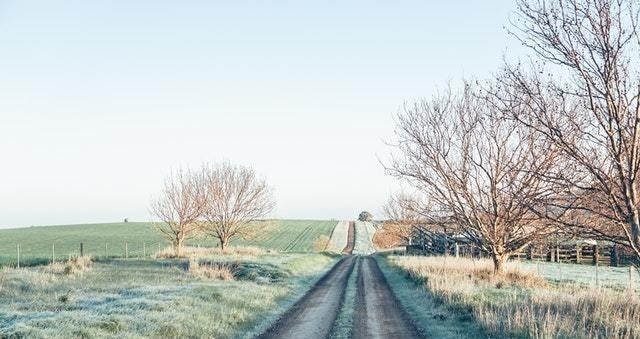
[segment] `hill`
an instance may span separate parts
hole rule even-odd
[[[84,254],[96,257],[142,257],[149,256],[169,244],[154,230],[152,222],[131,223],[113,223],[46,226],[0,230],[0,266],[17,264],[19,246],[21,265],[30,265],[50,262],[55,253],[56,260],[65,259],[72,255],[78,255],[82,242]],[[248,239],[236,239],[231,244],[238,246],[255,246],[285,252],[312,252],[314,243],[322,235],[329,237],[337,222],[318,220],[272,220],[256,223],[255,235]],[[209,237],[189,241],[191,246],[217,246],[217,242]]]

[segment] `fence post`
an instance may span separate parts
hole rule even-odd
[[[581,248],[579,244],[577,242],[576,247],[576,264],[580,264],[581,262]]]
[[[82,241],[80,244],[80,257],[84,257],[84,247]]]
[[[459,246],[457,242],[455,244],[455,257],[458,258],[459,256]]]
[[[20,268],[20,246],[18,242],[17,247],[17,268]]]
[[[610,253],[611,259],[611,265],[615,267],[619,266],[619,256],[617,248],[617,244],[613,244],[613,245],[611,248],[611,255]]]
[[[596,286],[599,290],[600,286],[599,275],[599,271],[598,267],[599,267],[597,260],[595,263],[595,270]]]
[[[146,258],[146,242],[143,242],[143,258]]]
[[[128,259],[128,244],[129,243],[125,242],[125,259]]]
[[[597,266],[598,265],[599,257],[599,248],[597,244],[595,245],[593,245],[593,264]]]
[[[108,243],[105,243],[105,259],[108,259],[109,255],[108,254]]]
[[[559,263],[561,262],[560,253],[560,248],[557,244],[555,248],[556,254],[556,262]]]
[[[52,243],[52,264],[55,264],[55,243]]]

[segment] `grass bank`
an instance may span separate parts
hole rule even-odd
[[[635,291],[616,290],[605,288],[598,289],[588,288],[581,285],[551,283],[516,262],[510,262],[507,266],[505,275],[500,277],[492,277],[492,263],[488,260],[475,260],[464,258],[442,257],[415,257],[391,256],[387,258],[389,265],[403,270],[410,279],[426,288],[426,294],[456,316],[472,318],[489,336],[505,338],[640,338],[640,299]]]
[[[260,254],[253,256],[244,253],[240,255],[217,255],[200,257],[198,271],[207,265],[233,263],[232,278],[213,279],[208,275],[196,274],[189,270],[189,260],[182,259],[166,260],[112,260],[94,263],[88,267],[69,270],[60,264],[21,269],[7,268],[0,270],[0,338],[197,338],[245,338],[262,331],[302,294],[328,269],[335,258],[320,254]]]

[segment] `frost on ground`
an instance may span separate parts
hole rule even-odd
[[[71,273],[44,267],[0,270],[0,338],[194,338],[240,338],[259,333],[282,313],[324,273],[335,259],[321,254],[259,254],[250,259],[237,260],[237,256],[216,255],[200,257],[200,265],[205,266],[214,263],[232,262],[236,267],[233,280],[212,279],[189,271],[188,259],[156,260],[113,260],[94,263],[90,269]]]
[[[333,230],[330,240],[328,250],[331,251],[338,252],[347,246],[348,239],[348,235],[349,221],[339,221]]]
[[[358,255],[370,255],[376,251],[373,245],[373,237],[376,231],[375,227],[373,223],[369,222],[355,221],[355,244],[353,254]]]
[[[621,339],[640,338],[640,297],[630,290],[605,288],[591,288],[573,284],[560,284],[550,283],[530,268],[524,268],[517,262],[507,262],[505,275],[496,276],[492,274],[493,264],[489,259],[473,259],[467,258],[439,257],[388,256],[389,266],[395,266],[403,270],[404,274],[425,288],[425,292],[438,303],[444,305],[448,312],[477,323],[489,338],[584,338]]]
[[[640,291],[640,274],[633,266],[630,271],[629,267],[614,267],[604,266],[580,265],[565,263],[539,262],[533,261],[521,261],[523,267],[535,272],[539,275],[551,281],[570,284],[575,283],[589,287],[607,287],[621,289],[625,289],[631,287],[637,291]]]

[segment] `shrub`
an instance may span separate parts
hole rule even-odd
[[[358,219],[359,221],[368,222],[372,221],[373,220],[373,216],[370,212],[366,211],[364,211],[359,214]]]

